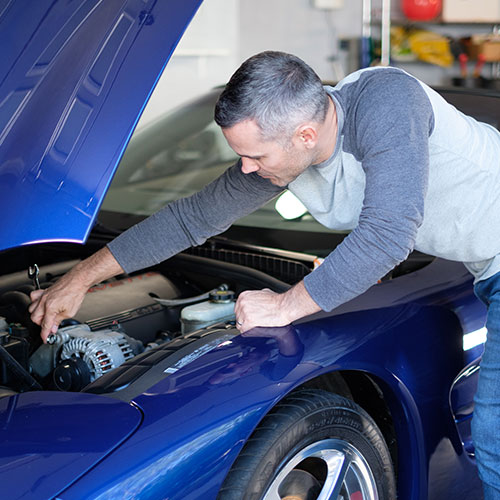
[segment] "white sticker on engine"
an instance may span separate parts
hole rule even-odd
[[[231,334],[228,334],[213,340],[196,349],[192,352],[179,360],[172,366],[164,370],[164,373],[171,374],[175,373],[180,369],[194,361],[205,354],[219,347],[227,346],[227,345],[231,344],[231,339],[235,336]]]

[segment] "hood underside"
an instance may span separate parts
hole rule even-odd
[[[166,63],[202,0],[37,0],[27,8],[25,3],[12,0],[0,0],[0,45],[3,49],[0,61],[0,209],[4,215],[0,224],[0,249],[45,241],[85,241],[114,172],[137,121]]]

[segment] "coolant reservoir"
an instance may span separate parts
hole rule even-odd
[[[223,290],[219,289],[210,293],[209,300],[188,306],[182,309],[181,314],[181,329],[183,334],[189,333],[196,330],[206,327],[219,322],[230,321],[235,320],[234,309],[235,304],[234,297],[234,292],[230,290]]]

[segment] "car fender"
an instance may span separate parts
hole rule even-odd
[[[429,388],[449,384],[457,372],[454,361],[446,362],[422,374],[421,357],[432,360],[450,353],[449,343],[443,343],[443,334],[461,333],[460,325],[454,314],[443,308],[409,304],[379,310],[359,312],[309,321],[291,327],[255,329],[243,336],[229,328],[222,336],[220,331],[214,331],[219,339],[212,349],[177,369],[169,368],[164,379],[134,398],[134,403],[144,411],[144,421],[141,429],[97,467],[70,487],[61,498],[106,498],[126,494],[138,498],[214,498],[229,469],[254,429],[275,404],[295,388],[314,378],[331,371],[360,370],[374,377],[382,389],[392,412],[397,432],[405,451],[405,459],[401,471],[412,486],[411,498],[426,498],[426,471],[428,454],[426,434],[432,408],[441,391],[425,393]]]
[[[29,499],[52,498],[72,480],[85,472],[98,462],[111,450],[125,440],[139,427],[142,419],[142,413],[132,405],[90,394],[35,391],[0,398],[0,479],[2,486],[2,498],[14,499],[18,498]]]

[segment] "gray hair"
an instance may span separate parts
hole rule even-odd
[[[245,120],[255,120],[260,129],[265,140],[288,141],[301,123],[311,120],[320,123],[324,122],[328,106],[328,97],[317,74],[303,61],[294,55],[272,51],[267,51],[255,55],[246,60],[233,75],[218,99],[215,108],[215,122],[223,128],[229,128]]]

